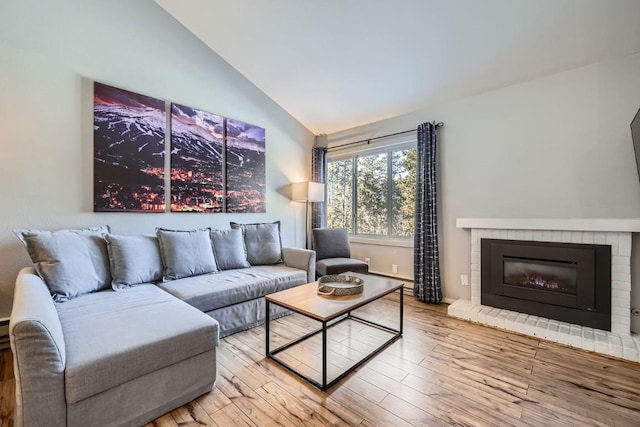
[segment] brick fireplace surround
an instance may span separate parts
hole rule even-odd
[[[451,316],[595,352],[634,361],[640,363],[640,334],[631,334],[631,232],[640,232],[640,221],[620,219],[487,219],[457,218],[456,227],[471,229],[471,300],[460,299],[449,305],[448,314]],[[611,313],[612,327],[610,332],[512,311],[481,305],[480,242],[481,238],[550,242],[597,244],[610,245],[612,257],[611,270]]]

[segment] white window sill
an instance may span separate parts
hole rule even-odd
[[[354,236],[350,236],[350,243],[373,245],[385,246],[400,247],[413,248],[413,238],[405,239],[380,238],[368,237]]]

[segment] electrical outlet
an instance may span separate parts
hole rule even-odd
[[[468,275],[464,274],[463,274],[459,277],[461,277],[461,285],[464,286],[469,286]]]
[[[368,265],[370,265],[370,259],[369,257],[365,257],[364,260],[364,262]]]
[[[396,264],[392,264],[392,274],[397,274],[398,272],[398,265]]]

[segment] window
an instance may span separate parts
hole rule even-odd
[[[332,157],[328,159],[327,168],[327,226],[331,228],[346,228],[350,234],[389,237],[408,237],[414,234],[414,220],[417,155],[415,143],[398,145],[369,152]]]

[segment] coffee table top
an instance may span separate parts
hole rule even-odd
[[[387,294],[391,293],[403,287],[403,283],[399,281],[376,276],[348,272],[343,274],[359,277],[363,279],[363,292],[357,295],[337,296],[322,296],[317,294],[317,282],[313,282],[264,296],[265,299],[278,305],[283,306],[299,313],[304,314],[319,321],[329,321],[358,308]]]

